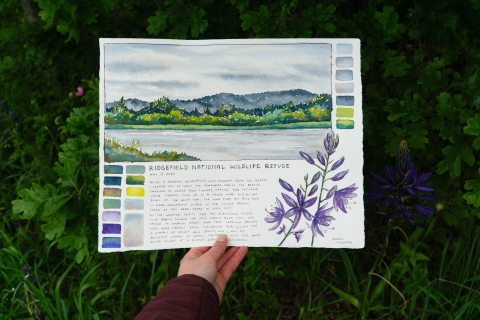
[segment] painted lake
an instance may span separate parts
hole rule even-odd
[[[170,151],[182,153],[199,158],[204,161],[213,160],[300,160],[299,151],[305,152],[313,156],[319,151],[324,152],[323,141],[327,134],[331,132],[331,128],[314,129],[247,130],[127,130],[105,129],[105,138],[113,138],[119,141],[123,146],[131,146],[134,140],[140,141],[140,148],[147,153]]]

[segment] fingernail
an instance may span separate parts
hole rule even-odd
[[[223,234],[219,234],[221,235],[218,235],[216,241],[222,242],[226,242],[227,240],[227,235]]]

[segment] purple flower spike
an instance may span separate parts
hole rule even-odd
[[[310,164],[314,164],[314,161],[311,156],[307,154],[304,152],[300,151],[300,155]]]
[[[328,155],[332,155],[335,151],[338,146],[339,142],[339,140],[338,135],[337,137],[333,131],[332,134],[328,133],[326,138],[324,140],[324,145],[326,152],[327,150]]]
[[[344,178],[345,176],[349,171],[350,170],[346,170],[344,171],[343,171],[337,174],[333,177],[330,179],[333,181],[338,181]]]
[[[368,201],[381,201],[387,206],[386,211],[386,221],[400,219],[404,220],[407,225],[413,225],[417,223],[418,214],[426,221],[428,217],[433,215],[435,211],[433,208],[422,205],[421,201],[433,201],[438,198],[434,195],[430,193],[435,190],[426,183],[432,173],[418,174],[418,168],[415,163],[411,162],[410,149],[405,141],[401,141],[398,149],[394,169],[390,166],[385,166],[385,173],[386,179],[378,175],[372,174],[380,183],[373,181],[370,182],[371,191],[367,195]]]
[[[319,208],[315,214],[315,217],[313,218],[312,227],[312,232],[314,236],[320,235],[324,238],[324,235],[321,229],[321,226],[329,226],[330,224],[329,222],[334,220],[336,219],[331,216],[327,214],[332,211],[333,207],[326,209],[327,204],[325,204],[320,208]]]
[[[318,172],[313,176],[311,181],[310,184],[312,184],[318,181],[321,175],[320,171]]]
[[[321,154],[323,153],[318,152],[317,154],[317,158],[322,165],[325,166],[325,159],[323,155]]]
[[[304,231],[304,229],[297,231],[294,232],[294,235],[296,239],[297,243],[299,242]]]
[[[281,179],[279,179],[279,182],[282,187],[286,190],[290,192],[293,192],[293,190],[292,186],[283,180]]]
[[[21,268],[21,272],[24,274],[25,274],[29,273],[29,267],[27,266],[25,266]]]
[[[345,206],[347,203],[348,205],[348,200],[354,197],[356,197],[356,193],[352,193],[358,188],[353,184],[348,187],[335,191],[333,198],[333,206],[336,211],[339,209],[345,213],[347,213]]]
[[[332,165],[331,171],[333,171],[340,167],[343,163],[345,159],[345,157],[342,157],[341,159],[336,162]]]

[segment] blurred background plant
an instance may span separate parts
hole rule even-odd
[[[96,252],[98,167],[98,37],[204,39],[267,37],[353,37],[362,39],[362,60],[365,178],[376,182],[380,188],[392,184],[393,173],[379,174],[386,165],[392,165],[400,142],[405,141],[410,148],[410,161],[416,164],[414,177],[435,190],[436,199],[429,199],[430,189],[404,189],[402,196],[416,197],[407,211],[389,211],[387,222],[399,215],[411,222],[411,228],[388,223],[378,214],[389,201],[367,204],[365,215],[366,247],[361,250],[253,248],[227,289],[222,307],[224,319],[361,319],[474,319],[480,317],[480,179],[479,175],[480,155],[480,0],[426,0],[421,2],[324,0],[320,1],[216,0],[144,1],[92,0],[5,0],[0,3],[0,202],[0,318],[93,319],[131,319],[175,273],[185,250],[171,250],[100,255]],[[428,220],[422,228],[412,224],[414,211]],[[371,263],[379,256],[373,272]],[[385,200],[386,194],[381,194],[377,201]],[[21,272],[28,265],[28,275]],[[37,282],[28,281],[33,274]]]

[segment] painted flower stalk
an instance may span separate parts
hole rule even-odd
[[[335,218],[329,214],[334,210],[347,213],[349,201],[357,195],[353,192],[358,188],[353,184],[345,188],[340,188],[338,183],[348,174],[349,170],[337,170],[344,164],[345,156],[335,161],[333,156],[339,144],[339,136],[332,132],[324,140],[325,153],[318,152],[315,159],[307,153],[301,151],[300,156],[309,164],[313,166],[318,170],[310,180],[308,174],[304,176],[304,184],[295,189],[285,180],[279,178],[279,184],[286,192],[280,193],[284,203],[277,196],[274,211],[267,211],[269,215],[265,218],[265,222],[275,224],[268,230],[273,231],[282,226],[276,233],[284,236],[279,245],[280,247],[288,237],[293,235],[299,244],[305,230],[310,229],[312,234],[311,241],[312,247],[317,236],[323,236]],[[290,223],[289,229],[284,225]]]

